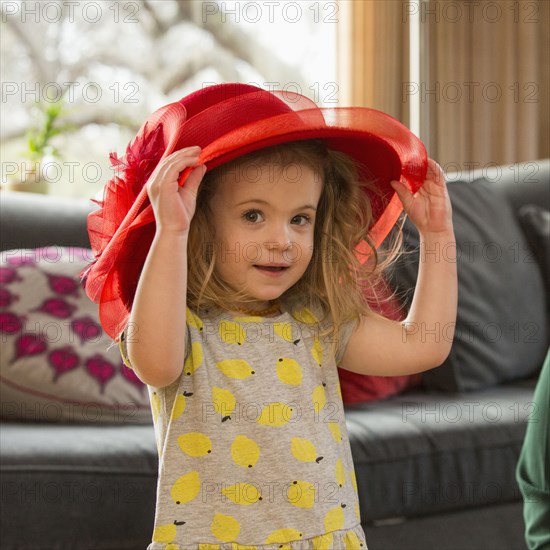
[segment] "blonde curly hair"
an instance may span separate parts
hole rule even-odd
[[[366,291],[380,284],[382,274],[397,257],[401,246],[401,231],[396,232],[389,246],[381,253],[375,249],[368,233],[373,221],[371,205],[364,187],[376,193],[376,189],[368,182],[360,181],[356,164],[348,155],[329,149],[321,140],[306,140],[276,145],[253,152],[238,158],[207,173],[199,189],[196,211],[190,228],[188,244],[188,277],[187,304],[193,310],[209,310],[212,306],[229,310],[229,304],[242,300],[245,292],[232,290],[216,273],[216,251],[213,245],[215,228],[211,221],[210,201],[218,185],[228,173],[245,173],[246,167],[254,163],[267,163],[283,169],[294,164],[306,166],[322,179],[324,184],[318,205],[314,230],[314,246],[312,259],[302,278],[284,293],[281,300],[292,316],[295,307],[321,307],[323,328],[320,333],[334,343],[338,341],[339,327],[352,320],[357,320],[370,309],[366,297]],[[359,256],[355,249],[364,240],[368,246],[368,260]]]

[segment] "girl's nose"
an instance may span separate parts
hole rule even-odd
[[[273,226],[270,231],[267,232],[265,236],[266,238],[264,244],[268,249],[279,249],[284,250],[288,248],[291,244],[290,233],[286,224],[282,225]]]

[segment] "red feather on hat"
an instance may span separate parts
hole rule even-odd
[[[119,227],[157,165],[165,149],[162,122],[149,133],[147,124],[143,127],[143,131],[128,145],[124,156],[119,158],[116,152],[112,152],[109,156],[111,164],[115,170],[123,175],[116,175],[106,184],[102,201],[93,201],[101,207],[88,216],[88,225],[91,247],[95,257],[94,261],[83,273],[83,284],[93,264],[101,255]]]

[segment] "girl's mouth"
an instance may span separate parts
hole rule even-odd
[[[288,268],[288,266],[282,266],[254,265],[254,267],[260,271],[265,273],[268,274],[279,274],[285,272]]]

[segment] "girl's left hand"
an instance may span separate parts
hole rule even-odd
[[[446,185],[444,173],[440,166],[433,160],[429,158],[426,180],[417,193],[413,195],[405,184],[393,180],[391,184],[402,203],[406,213],[422,235],[453,231],[452,220],[452,208]]]

